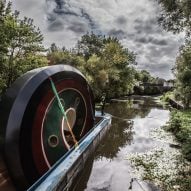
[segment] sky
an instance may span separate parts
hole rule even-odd
[[[59,47],[73,48],[82,35],[92,31],[96,34],[108,35],[117,37],[123,45],[125,47],[136,53],[137,57],[137,68],[141,70],[144,69],[149,71],[153,76],[168,79],[173,78],[171,70],[173,68],[179,47],[183,42],[183,35],[173,35],[172,33],[164,31],[157,23],[157,18],[160,12],[160,8],[156,1],[157,0],[13,0],[13,9],[20,11],[21,18],[26,16],[34,19],[34,24],[40,28],[44,37],[44,46],[49,47],[54,41]]]

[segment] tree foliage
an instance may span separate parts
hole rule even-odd
[[[191,1],[189,0],[158,0],[158,1],[162,8],[162,12],[160,17],[159,19],[159,23],[168,31],[173,31],[174,33],[178,33],[182,31],[185,31],[187,34],[187,36],[190,36],[191,26]]]
[[[129,49],[123,47],[119,41],[115,38],[102,36],[91,33],[90,35],[89,33],[81,37],[81,38],[77,43],[76,47],[71,51],[64,49],[60,49],[53,44],[50,48],[49,52],[48,57],[50,64],[62,63],[69,64],[78,68],[85,75],[91,86],[97,99],[100,99],[103,93],[107,92],[109,97],[114,97],[127,94],[131,92],[133,88],[135,80],[134,76],[135,74],[135,70],[132,66],[135,62],[135,57],[134,53],[129,51]]]
[[[176,60],[175,74],[177,79],[176,87],[177,86],[176,92],[176,96],[182,100],[185,106],[185,107],[189,107],[191,100],[191,41],[189,42],[187,42],[180,50],[179,55]]]
[[[185,45],[183,45],[176,60],[175,73],[176,79],[177,77],[176,88],[176,97],[183,101],[184,105],[187,107],[189,107],[191,96],[191,37],[191,1],[189,0],[158,0],[160,4],[162,7],[162,13],[159,19],[160,24],[168,31],[173,31],[174,33],[178,33],[182,31],[186,33]]]
[[[80,55],[79,55],[74,52],[68,50],[64,48],[65,49],[61,49],[55,45],[55,43],[54,42],[51,46],[47,55],[47,59],[49,60],[49,65],[53,65],[58,64],[65,63],[74,67],[78,67],[79,68],[82,64],[83,66],[84,61],[84,58]]]
[[[88,32],[87,34],[86,34],[82,36],[80,41],[77,42],[77,48],[78,54],[82,54],[87,61],[93,54],[95,54],[99,56],[101,55],[101,51],[102,51],[104,45],[103,42],[103,36],[94,34],[94,33],[89,34]]]
[[[29,70],[41,66],[47,65],[47,59],[43,56],[39,54],[44,50],[42,43],[43,37],[39,29],[33,25],[33,20],[29,18],[19,19],[19,11],[12,12],[11,7],[11,3],[3,0],[0,0],[0,69],[1,67],[0,74],[0,92],[10,86],[17,77]]]
[[[149,72],[145,70],[144,70],[139,71],[141,72],[137,71],[136,78],[137,80],[144,83],[147,82],[152,83],[154,80],[154,76],[153,78]]]

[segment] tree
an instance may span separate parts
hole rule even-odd
[[[95,54],[99,56],[101,55],[101,51],[102,51],[104,45],[103,42],[103,36],[99,35],[97,35],[92,32],[91,34],[88,33],[82,36],[80,41],[77,42],[77,48],[78,54],[82,54],[87,61],[93,54]]]
[[[83,56],[81,55],[79,55],[74,52],[68,50],[64,48],[60,49],[60,48],[56,46],[57,45],[53,43],[51,46],[47,55],[47,57],[49,61],[49,65],[61,64],[65,64],[70,65],[74,67],[79,68],[83,65],[85,61]]]
[[[83,36],[80,41],[78,41],[77,47],[79,48],[77,52],[83,55],[85,60],[84,73],[89,81],[92,87],[93,87],[94,93],[98,99],[102,96],[103,92],[107,92],[109,97],[116,97],[121,95],[125,95],[131,92],[133,88],[134,84],[134,79],[135,70],[132,66],[135,62],[135,54],[127,49],[123,47],[117,38],[101,36],[93,34],[87,34]]]
[[[168,31],[173,31],[174,33],[178,33],[182,31],[185,31],[187,34],[187,36],[190,36],[191,26],[191,1],[189,0],[158,0],[158,1],[161,6],[162,10],[162,12],[159,19],[159,23]]]
[[[176,60],[175,72],[176,80],[176,89],[175,93],[176,97],[182,100],[185,107],[189,107],[190,103],[191,93],[191,37],[191,5],[191,1],[189,0],[158,0],[160,4],[162,7],[162,11],[163,11],[159,19],[159,23],[168,31],[173,31],[174,33],[178,33],[182,31],[186,33],[185,43],[181,48],[178,56]]]
[[[49,49],[50,54],[52,52],[57,52],[59,50],[59,46],[58,48],[57,45],[54,43],[52,43]]]
[[[145,70],[141,70],[139,74],[140,74],[140,78],[139,76],[141,82],[151,82],[149,83],[153,82],[154,79],[149,72]]]
[[[175,74],[176,76],[176,96],[182,100],[185,107],[188,108],[190,104],[191,100],[191,41],[189,42],[187,42],[180,50],[179,55],[176,60]]]
[[[116,97],[122,95],[126,95],[132,92],[132,91],[134,84],[134,77],[135,71],[133,67],[132,66],[135,62],[135,57],[134,53],[129,51],[127,48],[123,48],[123,47],[120,43],[120,42],[114,39],[105,44],[105,45],[101,58],[106,66],[108,70],[108,81],[109,95],[112,97]]]
[[[11,7],[11,2],[6,3],[4,0],[0,0],[0,66],[1,70],[0,71],[0,92],[4,90],[10,86],[17,77],[29,70],[38,67],[46,65],[47,63],[46,57],[39,54],[45,49],[42,45],[43,37],[39,29],[33,25],[33,20],[29,18],[19,19],[19,11],[12,12]]]
[[[91,33],[82,36],[78,42],[75,49],[69,51],[65,49],[59,49],[53,52],[51,47],[49,52],[48,57],[50,64],[62,63],[69,64],[76,67],[85,75],[93,90],[95,96],[97,100],[101,99],[102,95],[107,92],[109,97],[114,97],[127,94],[132,92],[135,81],[135,70],[132,66],[135,62],[135,54],[122,46],[118,39],[111,37],[107,37],[98,35]]]

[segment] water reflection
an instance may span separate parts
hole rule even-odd
[[[125,159],[129,153],[136,152],[143,152],[152,148],[159,143],[151,139],[149,136],[150,131],[155,128],[159,128],[163,125],[168,121],[169,111],[159,104],[154,97],[134,97],[130,99],[123,99],[118,102],[116,100],[105,108],[106,112],[114,116],[111,127],[105,138],[103,140],[99,145],[91,160],[92,162],[88,164],[82,175],[83,179],[76,186],[76,191],[86,190],[90,191],[111,190],[127,190],[130,186],[131,178],[130,171],[132,170],[129,162]],[[127,120],[122,120],[121,118],[125,119]],[[89,174],[90,176],[88,180]]]

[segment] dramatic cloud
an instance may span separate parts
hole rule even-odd
[[[30,17],[34,19],[36,25],[39,26],[45,38],[44,40],[45,46],[50,46],[50,44],[54,42],[60,46],[64,46],[70,48],[74,46],[79,38],[88,31],[92,31],[97,34],[109,35],[119,38],[123,45],[134,51],[137,55],[137,60],[138,64],[137,68],[141,69],[145,69],[149,71],[154,75],[168,79],[172,77],[171,70],[175,61],[178,48],[182,42],[183,38],[181,36],[175,36],[162,30],[157,23],[157,17],[159,14],[159,8],[157,3],[152,0],[136,0],[138,1],[130,0],[80,0],[48,0],[44,1],[40,0],[15,0],[13,6],[17,9],[21,11],[21,15]]]

